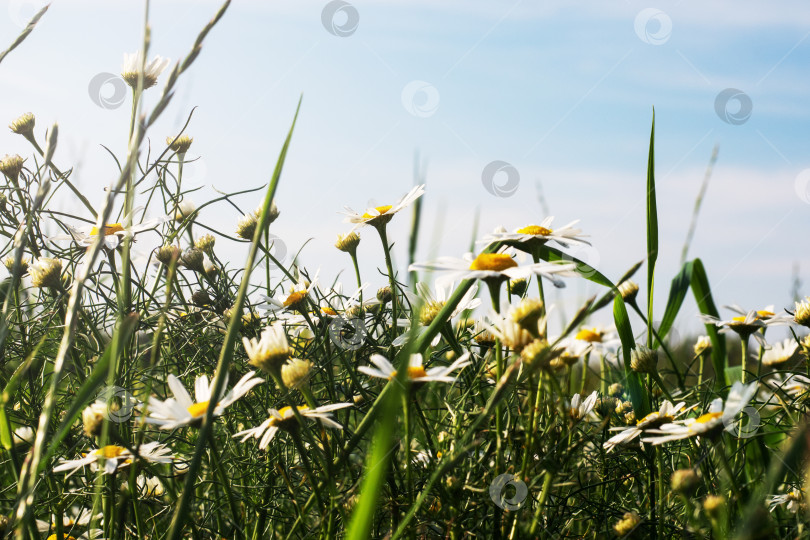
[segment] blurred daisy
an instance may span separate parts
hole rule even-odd
[[[310,292],[316,287],[318,280],[320,270],[317,270],[313,279],[309,281],[302,275],[299,279],[298,283],[291,286],[289,293],[277,293],[272,297],[261,295],[266,303],[258,307],[272,311],[287,310],[301,311],[306,310]]]
[[[448,366],[436,367],[425,370],[422,354],[411,354],[408,369],[408,377],[410,381],[415,383],[434,382],[442,382],[453,383],[458,378],[450,375],[454,370],[462,369],[470,364],[469,358],[471,354],[465,353]],[[370,356],[370,362],[376,367],[364,366],[359,367],[358,371],[372,377],[391,380],[396,376],[397,371],[390,361],[380,354]]]
[[[756,381],[744,386],[741,382],[735,382],[730,391],[724,407],[723,399],[719,398],[715,399],[710,405],[708,412],[696,418],[690,418],[663,425],[658,429],[649,431],[659,436],[643,439],[643,442],[648,442],[657,445],[672,441],[698,436],[705,436],[710,437],[718,435],[747,405],[759,389]]]
[[[168,385],[175,397],[162,400],[153,397],[148,400],[148,415],[145,422],[159,425],[161,429],[173,429],[184,426],[199,425],[202,421],[211,401],[214,381],[209,382],[208,376],[204,375],[197,377],[195,381],[195,400],[193,400],[183,385],[174,375],[170,374],[167,380]],[[219,399],[213,413],[214,417],[221,415],[227,407],[245,395],[255,386],[264,382],[264,380],[253,376],[255,372],[251,371],[244,375],[229,392]],[[223,388],[223,393],[229,380],[226,373]]]
[[[66,532],[71,532],[70,530],[76,526],[85,527],[90,524],[92,517],[92,512],[90,509],[72,508],[69,514],[64,514],[62,518],[62,525]],[[55,531],[57,518],[54,514],[50,523],[42,520],[37,519],[36,524],[38,531],[42,533],[47,533],[52,527]],[[98,512],[95,519],[101,519],[104,515]]]
[[[155,85],[160,74],[163,72],[170,62],[169,58],[162,58],[158,55],[150,62],[144,65],[144,58],[142,52],[138,52],[124,55],[124,62],[121,71],[121,75],[128,85],[134,89],[138,86],[139,77],[143,66],[143,90],[147,89]]]
[[[685,403],[681,402],[673,406],[671,402],[665,400],[661,405],[658,411],[653,411],[637,422],[636,426],[611,428],[610,431],[620,431],[603,444],[603,448],[609,452],[614,448],[619,445],[627,444],[641,435],[644,431],[648,430],[655,429],[665,424],[671,423],[675,418],[684,412],[683,410]]]
[[[491,324],[485,326],[490,333],[500,340],[503,345],[515,351],[519,352],[525,347],[534,341],[536,337],[519,323],[509,316],[502,316],[496,313],[492,313],[489,317]]]
[[[68,477],[89,464],[94,471],[101,464],[104,474],[111,474],[118,470],[131,464],[136,457],[126,448],[115,445],[108,445],[85,454],[82,458],[71,460],[61,460],[60,464],[53,468],[53,472],[71,471]],[[155,442],[142,444],[138,449],[137,458],[156,463],[171,463],[173,458],[169,448],[162,444]]]
[[[776,374],[771,377],[766,384],[775,390],[781,390],[794,399],[798,399],[805,395],[810,389],[810,378],[796,373],[785,376],[781,374]]]
[[[485,236],[482,240],[488,244],[499,241],[526,243],[545,243],[550,240],[552,240],[564,247],[569,247],[569,243],[581,243],[590,245],[590,243],[584,240],[580,229],[573,228],[580,220],[576,220],[564,226],[554,229],[551,228],[554,217],[550,216],[544,219],[540,225],[530,225],[517,229],[513,232],[507,232],[505,228],[501,227],[496,228],[491,234]]]
[[[782,494],[772,495],[769,499],[769,509],[771,513],[780,506],[785,505],[788,511],[794,514],[798,513],[802,506],[803,496],[802,491],[795,489]]]
[[[702,314],[698,315],[705,324],[713,324],[723,329],[721,331],[731,330],[744,337],[751,335],[764,347],[768,347],[763,336],[757,331],[769,326],[780,325],[786,325],[792,323],[794,318],[784,315],[776,315],[773,310],[774,306],[769,306],[762,310],[751,310],[746,312],[738,306],[734,305],[724,307],[739,314],[729,320],[722,320],[714,316]]]
[[[584,401],[578,393],[573,396],[569,408],[569,413],[573,419],[578,420],[584,419],[587,416],[592,412],[596,404],[598,397],[598,392],[594,390]]]
[[[244,442],[250,438],[260,439],[259,448],[265,450],[275,436],[279,429],[290,431],[298,427],[298,419],[290,406],[277,409],[269,409],[269,417],[257,427],[235,433],[234,438],[242,437],[240,442]],[[341,425],[333,420],[331,415],[333,411],[353,406],[353,403],[339,403],[317,407],[312,409],[304,405],[296,407],[298,412],[302,417],[320,421],[323,426],[335,429],[342,429]]]
[[[159,478],[155,477],[148,477],[142,474],[140,474],[136,479],[136,493],[143,498],[159,498],[163,496],[165,492],[165,490]],[[127,482],[122,482],[121,489],[125,491],[129,489]]]
[[[765,366],[771,366],[783,364],[793,359],[799,346],[795,339],[788,338],[783,341],[772,344],[769,348],[764,351],[762,359],[762,364]]]
[[[126,228],[120,223],[109,223],[102,228],[104,236],[103,247],[113,250],[119,247],[123,239],[127,237],[132,237],[142,232],[153,229],[166,221],[167,217],[154,218]],[[90,247],[96,240],[101,231],[95,225],[77,228],[68,226],[69,235],[60,235],[48,238],[52,241],[67,240],[72,240],[78,245],[82,247]]]
[[[33,428],[26,426],[21,426],[14,430],[13,435],[13,439],[15,444],[26,444],[30,445],[33,444],[35,437],[35,432]]]
[[[395,204],[369,208],[362,214],[356,212],[349,207],[345,207],[346,212],[344,222],[354,224],[352,231],[366,225],[371,225],[376,227],[383,226],[391,220],[393,215],[407,207],[424,194],[424,184],[415,187]]]
[[[408,271],[429,271],[446,272],[449,279],[459,280],[474,279],[508,279],[527,278],[533,275],[544,277],[549,280],[557,287],[565,287],[564,283],[557,275],[573,275],[572,271],[576,265],[572,263],[558,263],[540,262],[519,267],[517,263],[508,253],[482,253],[475,257],[472,253],[467,253],[462,258],[446,257],[441,257],[434,261],[411,264]]]
[[[252,366],[259,368],[268,373],[273,373],[277,374],[282,365],[290,358],[291,353],[285,330],[281,324],[273,324],[265,328],[260,335],[260,339],[243,337],[242,342],[248,356],[249,362]]]
[[[616,350],[620,344],[620,340],[617,333],[612,329],[600,326],[590,327],[591,328],[583,327],[574,335],[574,341],[589,345],[591,349],[601,354],[608,354]]]

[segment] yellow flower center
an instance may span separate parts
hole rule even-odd
[[[696,419],[696,423],[707,423],[713,420],[721,417],[723,413],[721,412],[714,412],[708,413],[702,415]]]
[[[292,293],[284,300],[283,305],[284,307],[288,307],[296,305],[305,299],[307,295],[307,291],[298,291]]]
[[[773,312],[765,310],[758,310],[757,313],[758,317],[764,319],[773,317],[775,314]]]
[[[187,409],[190,415],[195,418],[202,416],[207,410],[209,405],[209,401],[203,401],[205,402],[195,403],[188,407]]]
[[[363,214],[362,218],[369,219],[375,218],[381,215],[386,214],[392,207],[392,205],[386,205],[380,206],[375,208],[379,215],[372,215],[367,212]]]
[[[94,452],[95,455],[103,457],[107,459],[117,458],[127,450],[122,447],[114,445],[109,445],[98,449]]]
[[[119,232],[123,232],[125,230],[123,226],[119,223],[111,223],[113,224],[108,224],[104,227],[103,227],[105,235],[111,235]],[[90,231],[90,235],[93,236],[100,234],[98,228],[94,226]]]
[[[651,413],[650,413],[640,420],[637,421],[637,425],[653,420],[657,418],[659,413],[657,412],[653,412]]]
[[[580,340],[586,341],[592,343],[596,342],[601,343],[602,342],[603,334],[595,329],[587,329],[583,328],[576,334],[575,339]]]
[[[414,367],[409,365],[408,370],[408,376],[410,380],[420,379],[426,377],[427,375],[426,371],[423,366],[418,366]],[[389,378],[393,379],[397,374],[397,370],[394,370]]]
[[[332,308],[328,306],[324,307],[322,307],[321,310],[324,314],[331,316],[336,316],[337,312]]]
[[[469,267],[470,270],[489,271],[502,271],[519,265],[507,254],[491,253],[482,253],[476,257]]]
[[[47,540],[58,540],[58,537],[56,533],[54,533],[47,537]],[[76,540],[75,537],[63,535],[61,540]]]
[[[553,230],[540,226],[535,225],[531,225],[517,230],[517,233],[522,234],[537,236],[548,236],[552,234]]]

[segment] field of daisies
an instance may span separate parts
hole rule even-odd
[[[658,246],[653,121],[647,178],[638,183],[647,196],[647,256],[621,276],[606,276],[571,254],[588,240],[588,232],[546,216],[479,235],[473,254],[418,261],[399,269],[392,263],[391,244],[413,244],[426,187],[417,184],[398,201],[358,211],[345,209],[345,231],[333,242],[353,270],[339,283],[322,280],[317,267],[281,263],[273,254],[274,223],[283,223],[285,201],[274,198],[299,112],[291,110],[291,126],[257,206],[224,231],[199,221],[200,210],[215,201],[193,201],[182,180],[193,139],[189,133],[155,134],[149,130],[171,103],[177,81],[200,54],[201,44],[228,7],[227,2],[200,33],[186,57],[173,63],[150,52],[148,30],[138,53],[125,55],[121,76],[131,90],[133,113],[127,154],[117,156],[118,179],[95,201],[71,183],[71,165],[53,162],[60,132],[30,112],[8,121],[10,130],[30,143],[29,155],[7,155],[0,160],[0,228],[6,276],[0,285],[0,538],[62,539],[467,538],[808,538],[808,509],[804,498],[810,442],[807,417],[810,298],[785,306],[738,307],[747,299],[713,299],[710,273],[697,258],[678,268],[655,268]],[[588,279],[602,288],[560,326],[550,298],[565,298],[567,283]],[[705,335],[676,340],[670,334],[688,295],[699,307]],[[370,243],[385,253],[374,276],[361,276],[358,258]],[[411,238],[388,238],[392,220],[413,220]],[[669,293],[666,305],[651,305],[655,274]],[[43,10],[0,57],[0,61],[33,31]],[[237,247],[244,261],[219,256],[228,243]],[[76,201],[70,216],[55,208],[64,198]],[[152,109],[141,103],[145,92],[158,96]],[[613,325],[593,326],[596,313]]]

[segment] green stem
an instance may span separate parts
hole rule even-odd
[[[398,316],[398,305],[396,281],[393,269],[385,224],[381,224],[376,227],[379,233],[383,246],[387,271],[388,273],[392,297],[391,301],[392,305],[392,315],[391,338],[392,340],[396,338],[398,328],[397,324]]]

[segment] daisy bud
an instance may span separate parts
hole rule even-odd
[[[638,373],[653,373],[657,370],[658,356],[656,351],[639,344],[637,344],[635,349],[631,350],[631,368]]]
[[[0,210],[5,211],[8,199],[5,193],[0,193]]]
[[[353,396],[352,400],[354,404],[358,405],[364,401],[364,399],[362,395],[360,394],[358,394]]]
[[[601,397],[596,401],[595,409],[599,415],[604,418],[609,416],[617,407],[617,399],[612,397]]]
[[[696,472],[691,469],[678,469],[672,474],[670,482],[671,486],[673,492],[686,496],[692,496],[699,485],[700,481]]]
[[[268,224],[272,223],[280,216],[280,212],[275,202],[273,200],[269,209]],[[261,207],[256,212],[257,216],[261,216]]]
[[[457,358],[457,354],[453,350],[449,350],[445,353],[445,357],[446,361],[451,363]]]
[[[181,256],[181,263],[187,268],[197,272],[204,273],[204,256],[203,252],[195,248],[186,249]]]
[[[472,331],[474,335],[474,339],[480,346],[488,348],[493,346],[496,341],[496,336],[485,326],[478,321],[475,321]]]
[[[619,538],[627,536],[636,529],[641,522],[640,516],[635,512],[628,512],[624,514],[623,518],[614,524],[613,528]]]
[[[0,515],[0,537],[5,537],[5,535],[7,531],[9,523],[8,517],[4,515]]]
[[[795,303],[795,311],[794,318],[797,323],[806,327],[810,327],[810,297],[806,297],[803,301]]]
[[[22,115],[11,123],[9,127],[13,132],[25,136],[32,136],[35,124],[35,118],[33,114],[29,112]]]
[[[710,518],[717,519],[721,517],[725,510],[726,501],[722,496],[714,495],[708,495],[704,500],[703,505],[703,509]]]
[[[14,256],[8,256],[4,261],[4,265],[10,274],[12,272],[15,260]],[[29,266],[29,260],[26,258],[22,258],[20,265],[20,275],[23,275],[28,272]]]
[[[360,241],[360,237],[355,232],[351,232],[344,235],[338,235],[338,238],[334,246],[339,250],[351,254],[355,254]]]
[[[252,240],[258,223],[258,217],[255,212],[251,212],[245,215],[237,222],[236,234],[240,237],[246,240]]]
[[[386,286],[379,289],[376,294],[377,299],[383,304],[387,303],[391,301],[393,297],[392,292],[390,286]]]
[[[615,410],[617,414],[624,415],[629,412],[633,412],[633,407],[632,402],[619,400],[616,406]]]
[[[694,352],[696,356],[700,356],[702,354],[710,352],[712,347],[711,341],[708,336],[700,336],[694,346]]]
[[[206,306],[211,304],[211,299],[207,292],[203,290],[199,290],[192,294],[191,299],[194,305],[200,307]]]
[[[618,397],[622,395],[624,391],[624,390],[623,386],[619,383],[614,383],[609,386],[608,390],[608,394],[611,396]]]
[[[184,154],[187,152],[193,141],[193,139],[187,135],[182,135],[176,138],[174,137],[167,137],[166,142],[169,146],[171,150],[179,154]]]
[[[629,426],[632,425],[636,425],[637,421],[636,420],[635,413],[632,411],[625,413],[624,417],[623,417],[625,424]]]
[[[523,296],[526,292],[528,285],[528,281],[524,278],[517,278],[519,279],[514,279],[509,282],[509,287],[511,294],[519,297]]]
[[[179,258],[181,253],[181,249],[177,246],[169,245],[164,245],[157,250],[156,255],[156,259],[163,264],[168,266],[172,260]]]
[[[310,361],[296,358],[292,358],[285,364],[281,368],[281,377],[284,384],[288,388],[298,388],[307,381],[312,365]]]
[[[196,239],[194,246],[198,249],[202,251],[210,254],[213,250],[216,241],[214,236],[210,234],[206,234]]]
[[[11,156],[7,155],[0,161],[0,171],[8,177],[12,182],[16,182],[22,170],[24,161],[22,157],[18,155]]]
[[[625,301],[630,302],[634,301],[639,291],[639,286],[634,282],[630,280],[625,280],[619,284],[617,288],[622,297]]]
[[[35,432],[33,428],[26,426],[22,426],[14,430],[14,440],[15,444],[25,443],[23,444],[33,445],[35,438]]]
[[[59,288],[61,285],[61,276],[62,264],[60,260],[55,258],[39,257],[36,262],[29,266],[29,274],[35,287],[42,288]]]
[[[552,352],[547,341],[543,339],[537,339],[532,342],[523,348],[520,354],[522,362],[532,371],[548,366]]]
[[[99,402],[95,402],[83,410],[82,415],[83,428],[84,432],[88,437],[92,438],[101,434],[103,424],[106,414],[106,404]]]
[[[539,337],[538,321],[539,321],[544,312],[544,304],[540,299],[530,298],[526,298],[520,302],[520,304],[510,312],[511,319],[520,325],[525,330]]]
[[[213,279],[217,277],[219,273],[219,268],[211,262],[206,262],[204,269],[206,275],[209,279]]]
[[[251,339],[243,338],[243,344],[247,354],[250,364],[268,373],[274,373],[278,375],[281,368],[287,361],[290,357],[290,350],[286,335],[282,327],[278,326],[268,326],[262,333],[259,339],[253,338]]]
[[[191,215],[196,209],[195,203],[188,199],[184,199],[176,205],[174,218],[176,222],[181,222],[187,217]]]

